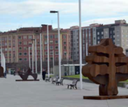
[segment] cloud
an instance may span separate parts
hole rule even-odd
[[[7,22],[6,20],[0,21],[0,23],[3,23],[2,25],[0,24],[0,30],[3,30],[16,29],[21,26],[18,25],[27,26],[25,25],[32,26],[37,26],[37,24],[44,23],[48,23],[51,18],[50,14],[49,13],[50,10],[59,10],[60,12],[60,18],[61,24],[60,26],[64,28],[70,27],[74,25],[78,25],[78,0],[33,0],[0,0],[0,15],[6,17],[7,17]],[[128,0],[81,0],[82,8],[82,22],[83,20],[82,26],[86,26],[92,23],[99,23],[103,24],[114,23],[114,20],[121,19],[126,19],[128,22],[128,17],[125,15],[128,14]],[[53,16],[52,15],[52,19],[55,20]],[[43,16],[44,16],[42,19],[40,18]],[[56,26],[56,24],[52,24],[55,26]],[[38,22],[36,21],[37,19],[38,21]],[[38,17],[39,15],[39,19]],[[13,17],[13,21],[12,19]],[[23,21],[22,19],[23,17]],[[19,20],[19,24],[18,22]]]
[[[5,1],[2,0],[0,6],[0,14],[20,15],[24,17],[31,17],[42,14],[46,12],[49,12],[51,9],[58,10],[62,13],[65,14],[78,14],[78,2],[67,2],[69,1],[61,2],[65,0],[60,0],[62,1],[54,0],[29,0],[17,2]],[[111,16],[118,15],[122,13],[128,13],[128,1],[126,0],[82,0],[82,15],[87,16]]]
[[[26,0],[28,1],[18,2],[9,2],[5,1],[1,2],[0,7],[0,14],[4,14],[5,16],[5,14],[14,15],[21,15],[22,18],[22,16],[25,17],[31,17],[42,14],[46,12],[48,12],[53,9],[55,10],[59,10],[60,11],[64,9],[65,7],[66,9],[66,6],[70,7],[71,5],[71,7],[75,4],[73,3],[60,3],[52,2],[53,0],[52,1],[50,0],[44,1],[46,0]]]

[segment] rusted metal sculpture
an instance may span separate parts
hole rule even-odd
[[[0,76],[1,78],[4,77],[4,71],[3,67],[0,66]]]
[[[87,77],[92,81],[97,84],[101,84],[99,86],[99,95],[101,96],[94,96],[90,97],[88,96],[84,96],[84,99],[105,99],[122,98],[128,98],[128,96],[117,96],[118,92],[118,90],[117,85],[119,81],[123,81],[128,79],[128,57],[126,57],[123,53],[123,49],[114,45],[111,39],[103,39],[99,45],[94,46],[90,46],[88,50],[90,54],[90,55],[86,57],[86,62],[88,62],[88,64],[84,66],[83,65],[82,71],[83,75]]]
[[[23,79],[21,80],[15,80],[18,81],[39,81],[39,79],[37,79],[37,74],[36,73],[32,73],[30,67],[27,72],[18,72],[18,75]],[[34,79],[35,80],[31,79],[28,79],[28,76],[32,76]]]

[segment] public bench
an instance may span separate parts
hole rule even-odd
[[[55,77],[53,77],[52,80],[52,84],[56,83],[58,81],[59,77],[57,76]]]
[[[75,89],[73,88],[77,89],[77,84],[78,80],[73,80],[71,84],[67,84],[67,88],[70,89],[68,88],[73,89],[71,88]]]
[[[64,79],[62,77],[60,80],[59,78],[56,82],[56,85],[63,85],[63,81]]]
[[[46,78],[45,79],[46,82],[50,82],[51,77],[48,77]]]

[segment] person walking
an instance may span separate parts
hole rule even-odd
[[[42,79],[45,80],[46,72],[46,71],[43,67],[42,72]]]

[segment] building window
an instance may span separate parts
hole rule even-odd
[[[50,35],[50,39],[54,38],[52,37],[54,36]]]
[[[47,41],[45,41],[45,44],[47,44]]]
[[[45,52],[45,55],[47,55],[47,52]]]
[[[63,35],[63,38],[66,39],[66,35]]]
[[[50,51],[50,55],[54,54],[53,53],[53,51]]]
[[[37,50],[40,50],[40,47],[37,47]]]
[[[50,41],[50,44],[54,43],[52,42],[54,41]]]
[[[23,36],[24,39],[27,39],[27,36]]]
[[[53,48],[53,46],[50,46],[51,51]]]
[[[65,55],[68,53],[65,51],[64,54]]]
[[[22,61],[22,58],[19,58],[20,61]]]
[[[29,39],[32,39],[32,36],[29,36]]]
[[[47,39],[47,36],[44,37]]]
[[[5,48],[5,51],[7,51],[7,48]]]
[[[55,49],[58,49],[58,46],[56,46]]]
[[[15,51],[15,47],[13,47],[13,51]]]
[[[13,49],[9,48],[9,52],[10,51]]]
[[[27,53],[24,53],[24,55],[27,55]]]
[[[11,46],[11,42],[9,42],[9,46]]]
[[[66,49],[66,46],[64,46],[64,49]]]
[[[28,58],[24,58],[24,61],[28,60],[26,59]]]
[[[21,43],[23,42],[19,42],[19,45],[23,44]]]
[[[45,46],[45,50],[47,50],[47,46]]]
[[[21,36],[19,36],[18,39],[21,39]]]
[[[55,38],[58,38],[58,35],[55,35]]]
[[[27,42],[24,42],[24,45],[27,45]]]
[[[66,44],[66,42],[63,43]]]
[[[19,55],[22,55],[22,53],[19,53]]]
[[[58,41],[55,41],[55,44],[58,44]]]
[[[27,50],[27,47],[24,47],[24,50]]]
[[[23,47],[19,47],[19,50],[23,49],[21,48]]]
[[[55,55],[58,55],[58,52],[55,52]]]

